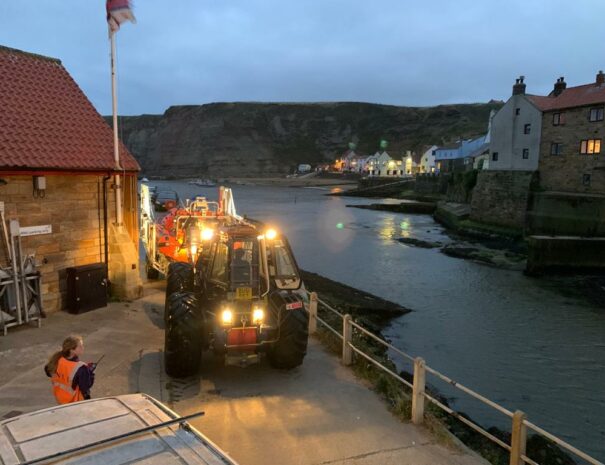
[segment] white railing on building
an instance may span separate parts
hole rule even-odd
[[[593,465],[605,465],[599,461],[552,434],[528,421],[524,412],[518,410],[514,413],[430,367],[419,357],[414,357],[400,350],[369,331],[353,320],[350,314],[343,314],[318,297],[316,292],[309,292],[309,302],[305,307],[309,314],[309,334],[317,333],[318,323],[342,341],[342,361],[344,365],[351,365],[353,361],[353,353],[357,354],[394,378],[412,390],[412,397],[411,420],[414,424],[423,424],[425,400],[429,401],[506,450],[510,453],[509,465],[520,465],[524,463],[531,465],[542,465],[526,456],[527,432],[528,428],[552,441],[560,447]],[[427,372],[510,418],[511,424],[511,443],[507,444],[481,427],[444,404],[427,393],[425,389]],[[406,380],[392,370],[357,347],[353,343],[354,330],[374,340],[396,354],[413,363],[413,384]],[[318,315],[318,305],[342,319],[342,330],[337,330]]]

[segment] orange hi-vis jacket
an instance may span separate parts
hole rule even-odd
[[[85,399],[78,386],[74,389],[72,386],[75,375],[79,368],[86,365],[84,362],[78,361],[70,361],[63,357],[61,357],[58,361],[56,372],[52,375],[51,380],[54,396],[59,404],[63,404],[77,402]]]

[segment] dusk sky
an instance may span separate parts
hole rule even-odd
[[[605,68],[605,42],[602,26],[605,4],[602,0],[549,1],[489,0],[377,0],[371,1],[345,0],[172,0],[137,0],[133,5],[138,24],[124,24],[118,35],[119,114],[163,113],[170,105],[199,104],[221,101],[264,101],[268,102],[357,101],[414,106],[427,106],[445,103],[485,102],[491,99],[508,99],[515,77],[525,74],[528,93],[547,94],[558,76],[565,76],[568,86],[591,82],[597,70]],[[111,113],[109,49],[104,0],[0,0],[0,45],[59,58],[102,115]]]

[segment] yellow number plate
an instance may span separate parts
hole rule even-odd
[[[241,300],[252,299],[252,288],[250,287],[239,287],[241,288],[236,288],[236,298],[237,300]]]

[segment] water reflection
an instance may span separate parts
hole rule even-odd
[[[446,244],[451,241],[442,228],[426,215],[405,215],[350,208],[344,205],[377,203],[372,200],[322,196],[327,191],[245,186],[234,186],[237,211],[251,217],[269,221],[287,234],[301,267],[401,304],[415,311],[394,322],[387,334],[396,346],[413,355],[425,358],[428,364],[512,410],[520,409],[527,413],[531,421],[558,435],[603,461],[605,452],[605,312],[586,303],[581,296],[562,293],[570,281],[528,278],[521,273],[497,269],[472,262],[451,258],[434,249],[403,246],[393,239],[407,237]],[[458,392],[453,392],[455,406],[488,425],[500,424],[501,418],[492,411],[472,402]],[[191,186],[174,184],[182,198]],[[215,189],[205,195],[215,199]]]

